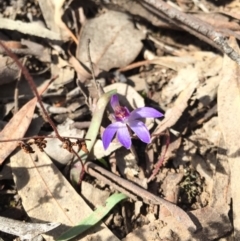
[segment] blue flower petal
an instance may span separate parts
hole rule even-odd
[[[114,111],[117,107],[119,107],[120,106],[118,96],[119,95],[115,94],[113,95],[112,95],[110,103]]]
[[[143,122],[139,121],[135,120],[137,121],[131,121],[129,124],[130,128],[132,129],[142,142],[149,143],[150,143],[150,134],[147,128]]]
[[[109,146],[115,134],[122,125],[122,123],[120,122],[116,122],[114,123],[113,123],[108,126],[107,127],[104,131],[102,138],[104,149],[106,150]]]
[[[132,111],[128,119],[129,121],[130,122],[137,119],[142,118],[160,117],[164,116],[163,115],[163,114],[153,108],[149,107],[141,107],[143,108],[139,108]]]
[[[131,140],[130,134],[128,129],[126,125],[127,124],[122,123],[122,125],[118,130],[117,134],[117,138],[119,141],[125,148],[130,149],[132,143]]]

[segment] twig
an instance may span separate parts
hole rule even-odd
[[[60,34],[57,33],[50,30],[35,23],[26,23],[19,21],[4,18],[0,18],[0,29],[16,30],[24,34],[28,34],[32,36],[36,36],[41,38],[45,38],[53,40],[57,40],[61,41],[62,40]]]
[[[14,97],[14,114],[18,112],[19,106],[19,101],[18,103],[19,97],[19,89],[18,87],[21,80],[22,74],[22,69],[20,69],[18,78],[17,79],[16,86],[15,84]],[[26,61],[26,56],[23,60],[22,66],[23,65],[25,65]]]
[[[163,153],[160,157],[151,175],[147,181],[148,182],[152,181],[156,176],[158,172],[162,165],[163,165],[166,154],[170,143],[170,136],[169,131],[167,131],[166,136],[166,138],[165,149]]]
[[[94,82],[96,89],[98,89],[95,76],[93,65],[91,58],[90,51],[90,44],[91,40],[89,38],[87,44],[88,59],[90,64],[90,68],[93,80],[94,80]]]
[[[90,68],[91,72],[95,87],[98,92],[98,97],[100,97],[104,92],[104,91],[100,83],[97,82],[95,76],[93,65],[93,63],[91,59],[90,50],[90,39],[88,39],[88,59],[90,64]]]
[[[48,139],[53,139],[57,138],[57,136],[53,136],[49,135],[50,136],[34,136],[26,137],[18,139],[6,139],[2,140],[1,138],[0,142],[6,142],[19,141],[23,141],[33,139],[43,139],[41,138]],[[90,139],[81,138],[69,136],[62,136],[63,139],[73,139],[78,140],[82,141],[81,140],[85,141],[87,140],[89,141]]]
[[[138,200],[137,196],[144,200],[146,203],[150,204],[163,205],[171,212],[172,216],[176,218],[179,222],[182,222],[185,226],[186,224],[187,229],[191,231],[195,231],[196,230],[196,226],[190,218],[182,209],[178,207],[174,204],[153,194],[142,188],[133,183],[129,182],[129,181],[117,176],[92,162],[88,162],[85,164],[85,168],[86,172],[95,177],[103,181],[112,186],[117,190],[127,195],[135,200]]]
[[[22,65],[15,54],[10,51],[0,40],[0,46],[2,46],[5,50],[8,55],[14,60],[17,65],[22,71],[23,74],[26,80],[28,81],[29,85],[32,90],[32,91],[36,97],[46,118],[53,129],[55,133],[57,138],[61,141],[65,140],[60,136],[58,131],[50,117],[48,115],[46,109],[45,109],[40,97],[38,93],[37,89],[31,76],[25,66]]]
[[[160,11],[159,14],[162,18],[166,19],[172,23],[172,24],[176,25],[190,33],[196,36],[206,42],[219,49],[240,65],[240,55],[231,47],[230,47],[228,43],[220,32],[215,31],[213,27],[207,23],[195,17],[182,12],[172,7],[166,3],[161,0],[144,0],[143,3],[144,6],[151,11],[150,7],[154,6],[156,8]]]
[[[88,101],[88,97],[84,90],[83,89],[81,85],[83,84],[79,81],[79,80],[78,78],[76,82],[80,92],[81,92],[85,99],[85,103],[90,109],[90,105]]]

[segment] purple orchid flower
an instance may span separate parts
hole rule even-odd
[[[111,99],[110,103],[114,111],[115,122],[109,125],[105,130],[102,137],[103,145],[105,150],[108,148],[115,134],[116,134],[118,140],[125,148],[130,149],[132,143],[130,135],[130,129],[138,136],[141,141],[146,143],[150,143],[150,134],[147,128],[143,122],[138,119],[142,118],[161,117],[164,115],[153,108],[147,107],[138,108],[130,112],[127,107],[120,106],[119,101],[117,95],[113,95]]]

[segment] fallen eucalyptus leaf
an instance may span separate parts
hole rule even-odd
[[[26,132],[32,120],[37,100],[38,99],[34,98],[31,100],[22,107],[5,126],[3,130],[0,133],[0,138],[1,140],[22,138]],[[17,146],[17,142],[11,141],[13,142],[0,142],[0,164],[2,164],[4,160],[8,157]],[[40,95],[45,91],[48,86],[48,84],[42,88],[39,92]]]
[[[142,48],[142,44],[141,40],[145,38],[145,34],[135,28],[130,15],[121,12],[111,11],[107,11],[99,16],[86,22],[81,31],[81,34],[79,40],[79,45],[77,51],[77,56],[80,61],[88,66],[88,52],[87,47],[88,39],[92,40],[91,41],[91,58],[93,63],[98,66],[99,69],[102,69],[107,71],[113,68],[122,67],[127,65],[133,61],[137,56]]]
[[[22,199],[22,203],[25,210],[32,220],[42,220],[48,222],[58,222],[63,223],[58,228],[48,233],[47,240],[56,240],[56,238],[71,227],[77,224],[79,220],[85,218],[92,213],[91,209],[60,172],[45,153],[36,149],[36,154],[27,154],[20,151],[11,157],[11,165],[17,190]],[[118,240],[104,224],[100,223],[88,232],[93,234],[100,236],[102,240]],[[87,240],[86,233],[81,238],[81,240]]]

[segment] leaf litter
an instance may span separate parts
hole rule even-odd
[[[144,0],[142,6],[138,2],[116,1],[113,5],[96,1],[85,3],[74,1],[70,3],[63,1],[36,1],[27,0],[13,9],[12,2],[0,6],[0,34],[5,43],[19,58],[26,57],[28,70],[32,73],[37,86],[58,73],[59,77],[41,97],[62,136],[85,138],[89,153],[83,148],[79,154],[85,164],[85,175],[81,176],[83,168],[75,154],[62,150],[60,140],[50,139],[47,144],[46,154],[36,149],[34,154],[25,154],[22,150],[12,153],[18,142],[1,142],[1,163],[4,168],[10,157],[15,186],[22,203],[21,210],[26,212],[21,219],[30,222],[61,223],[61,225],[43,236],[46,240],[55,240],[66,231],[68,240],[80,221],[80,228],[74,235],[80,235],[76,240],[195,240],[215,240],[239,239],[238,148],[238,102],[239,49],[233,37],[222,40],[221,35],[239,37],[237,32],[239,17],[235,12],[240,6],[236,0],[219,7],[212,2],[201,2],[191,1],[187,3],[170,1],[170,6],[161,1],[152,8],[153,1]],[[25,80],[17,81],[21,76],[21,72],[3,49],[0,49],[2,61],[0,72],[1,94],[1,121],[5,126],[1,133],[1,140],[23,138],[35,115],[45,124],[38,124],[33,135],[54,135],[40,107],[35,112],[36,100],[29,100],[34,95],[27,90]],[[133,148],[131,152],[120,145],[115,137],[107,150],[103,149],[101,137],[104,130],[112,121],[112,110],[108,104],[112,94],[118,92],[121,104],[131,109],[148,106],[165,113],[164,118],[147,120],[146,125],[152,135],[152,143],[147,146],[133,135]],[[11,186],[9,175],[1,177],[1,194],[4,201]],[[118,198],[109,207],[104,205],[109,197],[116,195],[116,191],[121,192],[122,197],[131,197],[122,202]],[[30,41],[43,49],[35,51],[23,41]],[[18,101],[22,108],[15,115],[11,110]],[[70,137],[75,153],[80,148]],[[105,221],[96,225],[88,221],[93,219]],[[163,160],[158,172],[154,172],[159,160]],[[71,129],[77,121],[82,130]],[[5,213],[14,208],[7,203]],[[61,163],[59,171],[53,163]],[[0,225],[6,226],[6,221],[1,221]],[[221,56],[219,49],[226,53]],[[75,189],[70,185],[72,179]],[[192,31],[189,27],[192,20]],[[13,233],[21,237],[21,233]]]

